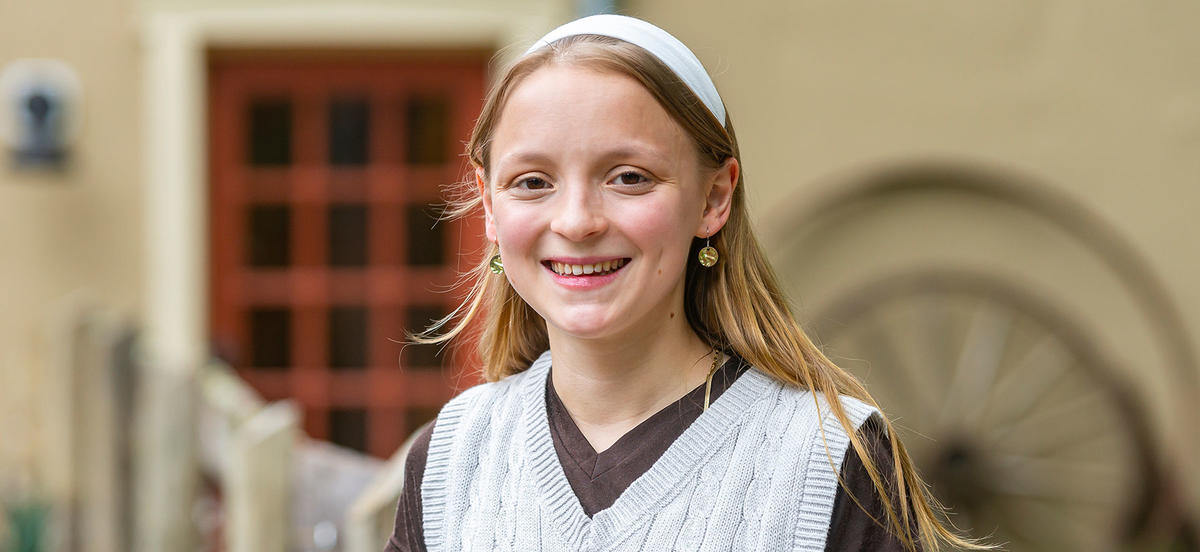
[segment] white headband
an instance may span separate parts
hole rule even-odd
[[[694,53],[676,38],[657,26],[636,18],[612,14],[601,14],[586,17],[569,22],[551,31],[534,43],[524,54],[527,55],[560,39],[570,36],[590,34],[616,38],[643,48],[668,66],[704,103],[721,125],[725,123],[725,107],[710,77]]]

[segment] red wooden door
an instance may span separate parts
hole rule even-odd
[[[443,188],[465,177],[461,148],[482,105],[487,56],[479,53],[373,54],[369,55],[215,55],[209,67],[210,251],[210,327],[215,346],[266,399],[294,398],[302,407],[307,434],[383,457],[392,453],[412,430],[431,418],[462,382],[470,355],[442,354],[437,348],[403,345],[405,330],[417,330],[451,311],[460,295],[445,292],[477,258],[460,258],[460,250],[477,251],[482,229],[478,221],[436,221]]]

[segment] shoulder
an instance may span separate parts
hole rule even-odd
[[[434,428],[434,424],[427,424],[413,440],[406,455],[403,467],[404,475],[404,482],[398,502],[392,534],[388,541],[385,552],[392,552],[425,550],[422,520],[422,481],[427,459],[430,441]]]
[[[857,435],[879,471],[880,476],[886,481],[894,477],[893,454],[892,441],[881,414],[877,412],[868,417],[857,429]],[[843,475],[847,475],[851,472],[860,472],[864,477],[866,473],[863,463],[863,459],[852,449],[848,449],[843,466]],[[870,482],[869,476],[865,479]]]
[[[414,440],[406,455],[404,469],[407,476],[415,476],[419,479],[420,475],[423,474],[427,458],[430,443],[436,424],[432,422],[423,428]],[[405,487],[409,487],[406,483]]]
[[[838,397],[839,403],[849,420],[852,427],[857,431],[861,431],[870,419],[880,416],[879,410],[870,404],[856,398],[844,395]]]
[[[445,425],[445,418],[454,417],[481,408],[488,408],[496,404],[514,400],[525,393],[539,391],[538,386],[544,382],[544,378],[549,366],[549,352],[547,351],[533,363],[530,368],[522,372],[507,376],[497,381],[482,383],[469,388],[460,393],[445,404],[438,416],[438,426]]]
[[[435,457],[445,444],[463,438],[470,440],[482,438],[495,423],[514,427],[511,421],[520,417],[522,412],[538,406],[544,394],[545,379],[549,370],[550,358],[548,350],[532,363],[529,369],[494,382],[483,383],[467,389],[446,403],[437,416],[430,446],[430,458]]]
[[[781,382],[755,369],[751,372],[769,380],[777,391],[774,409],[785,415],[797,415],[803,413],[808,416],[813,416],[826,431],[835,431],[842,434],[846,434],[846,428],[840,423],[827,395],[797,386]],[[878,409],[862,400],[846,395],[838,395],[837,401],[841,411],[845,414],[849,427],[855,431],[860,431],[871,417],[880,415]]]
[[[878,414],[878,410],[863,400],[843,395],[836,397],[836,403],[832,403],[824,394],[780,381],[753,367],[740,377],[736,385],[725,393],[737,396],[739,391],[755,396],[755,400],[745,405],[746,417],[739,431],[759,434],[779,442],[778,446],[799,451],[814,451],[820,459],[828,458],[835,472],[831,474],[836,480],[836,471],[844,453],[850,444],[852,434],[857,433],[871,416]]]
[[[874,550],[884,552],[901,552],[905,549],[903,543],[894,533],[888,521],[884,498],[874,484],[864,464],[864,460],[852,450],[847,450],[840,474],[843,485],[838,489],[828,531],[826,550]],[[858,436],[863,442],[880,478],[885,484],[892,507],[898,512],[901,504],[900,499],[895,493],[896,474],[893,462],[893,445],[881,415],[871,415],[859,429]],[[905,505],[909,520],[915,520],[912,504],[910,499]],[[913,521],[909,529],[915,533],[917,527]]]
[[[514,390],[517,378],[525,374],[524,373],[506,377],[501,380],[493,382],[486,382],[475,385],[464,390],[446,402],[438,416],[439,421],[446,413],[464,410],[470,410],[483,404],[503,399]]]

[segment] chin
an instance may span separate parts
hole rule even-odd
[[[579,339],[600,339],[611,335],[619,331],[614,325],[608,322],[595,321],[583,323],[578,316],[574,317],[566,316],[567,320],[562,320],[548,319],[548,323],[552,325],[560,332],[571,337]]]
[[[592,325],[581,326],[568,324],[569,325],[556,325],[556,328],[562,333],[571,337],[579,339],[598,339],[612,333],[611,329],[600,326]]]

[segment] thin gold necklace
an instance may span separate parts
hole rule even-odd
[[[712,381],[714,375],[718,367],[718,362],[722,355],[721,355],[720,351],[714,348],[714,355],[712,365],[706,378],[704,402],[702,411],[706,411],[709,407]]]

